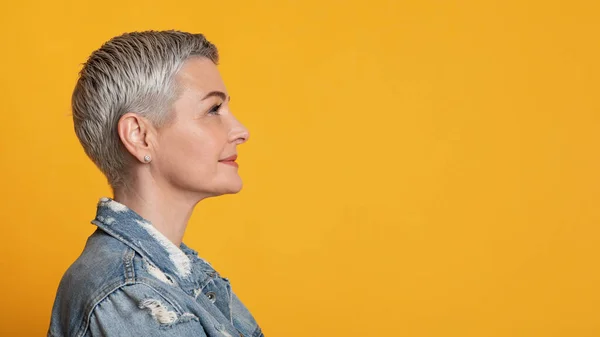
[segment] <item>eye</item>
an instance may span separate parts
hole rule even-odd
[[[209,110],[208,114],[219,115],[219,112],[218,114],[220,107],[221,109],[222,104],[218,104],[214,106]]]

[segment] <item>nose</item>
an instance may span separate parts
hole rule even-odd
[[[241,144],[247,141],[248,140],[250,135],[248,129],[241,123],[236,119],[234,117],[234,122],[232,123],[232,127],[229,134],[229,140],[230,142],[234,142],[237,144]]]

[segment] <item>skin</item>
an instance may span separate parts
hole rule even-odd
[[[125,147],[136,160],[132,168],[130,185],[129,189],[116,189],[114,199],[128,207],[149,221],[164,235],[178,247],[181,242],[190,217],[196,204],[206,198],[226,194],[234,194],[241,190],[243,184],[236,167],[218,161],[237,153],[237,146],[247,141],[250,133],[234,116],[229,108],[229,96],[216,65],[209,59],[201,57],[194,57],[187,60],[175,78],[182,92],[173,105],[174,120],[169,124],[159,129],[155,128],[149,120],[135,113],[127,113],[120,118],[118,125],[118,134]],[[148,164],[144,162],[144,155],[150,155],[151,160]]]

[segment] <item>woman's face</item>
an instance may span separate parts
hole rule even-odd
[[[162,178],[176,189],[200,194],[204,197],[238,192],[242,187],[242,182],[235,162],[223,162],[222,160],[237,154],[236,146],[248,140],[249,132],[234,116],[229,108],[229,96],[216,66],[211,60],[203,57],[193,57],[186,61],[176,77],[180,90],[180,95],[173,106],[173,123],[159,129],[153,163],[160,171]]]

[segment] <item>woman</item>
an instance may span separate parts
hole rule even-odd
[[[175,31],[147,31],[126,34],[113,38],[92,54],[82,69],[72,97],[72,105],[75,131],[86,153],[106,176],[115,198],[102,197],[98,202],[96,218],[91,222],[99,228],[89,237],[83,253],[66,272],[61,281],[55,299],[48,336],[264,336],[257,323],[232,290],[229,282],[181,241],[195,205],[205,198],[238,192],[242,186],[236,163],[237,146],[248,140],[249,132],[229,111],[229,96],[217,69],[218,49],[201,35]]]

